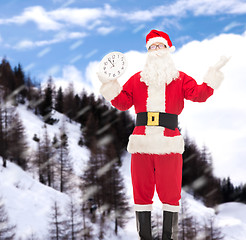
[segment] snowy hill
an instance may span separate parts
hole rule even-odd
[[[8,167],[6,168],[0,167],[0,195],[1,195],[11,223],[17,225],[17,234],[16,239],[20,238],[24,240],[31,236],[34,232],[40,239],[46,239],[46,229],[48,229],[48,218],[50,210],[54,200],[58,201],[59,205],[63,206],[63,209],[69,201],[69,197],[53,189],[42,184],[35,180],[28,174],[14,164],[8,162]]]
[[[63,210],[65,210],[70,200],[70,196],[66,195],[40,183],[31,173],[25,172],[13,163],[7,162],[7,168],[0,167],[0,193],[10,220],[11,224],[16,224],[16,239],[26,240],[34,233],[40,240],[47,240],[49,214],[53,202],[56,200]],[[220,205],[217,209],[213,209],[205,207],[202,202],[196,200],[190,195],[182,191],[182,197],[186,199],[189,212],[194,217],[202,224],[207,217],[215,217],[215,224],[221,228],[226,240],[242,240],[246,239],[246,205],[238,203],[229,203]],[[78,141],[80,137],[80,128],[79,124],[68,122],[62,114],[55,113],[55,118],[59,119],[59,122],[52,126],[48,124],[47,128],[50,138],[59,133],[59,129],[64,121],[66,122],[66,128],[68,136],[70,153],[75,173],[79,176],[83,171],[90,154],[86,148],[78,146]],[[25,105],[19,105],[17,110],[21,118],[26,130],[26,134],[28,138],[29,149],[28,153],[32,155],[37,147],[35,142],[32,139],[35,133],[39,136],[43,134],[43,123],[41,119],[28,110]],[[137,239],[137,235],[135,225],[135,216],[133,210],[129,212],[129,220],[124,231],[120,228],[118,237],[110,233],[104,238],[108,240],[119,239],[124,240]],[[123,161],[123,165],[121,169],[127,189],[127,193],[131,207],[133,202],[132,195],[132,191],[130,173],[130,155],[126,154]],[[157,212],[161,213],[161,206],[156,195],[155,196],[154,213]]]

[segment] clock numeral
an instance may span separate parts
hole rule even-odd
[[[104,65],[107,65],[108,63],[109,62],[104,62]]]
[[[103,71],[105,72],[103,73],[107,75],[107,71]]]
[[[118,75],[120,75],[120,71],[118,71]]]
[[[105,70],[106,70],[106,67],[102,68]]]
[[[117,76],[115,75],[117,74],[113,74],[113,77]]]
[[[109,78],[111,74],[112,73],[109,73]]]
[[[113,54],[112,59],[115,59],[115,55],[114,56]]]

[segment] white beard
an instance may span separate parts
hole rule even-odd
[[[161,86],[166,83],[168,84],[170,83],[179,76],[179,73],[175,66],[168,49],[160,49],[162,50],[152,51],[147,53],[147,59],[144,67],[142,72],[141,73],[141,77],[140,81],[144,82],[148,86],[152,85]]]

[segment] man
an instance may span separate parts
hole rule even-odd
[[[178,129],[178,115],[182,112],[184,105],[184,99],[190,100],[196,102],[204,102],[212,95],[214,91],[220,84],[223,79],[223,74],[218,70],[229,60],[223,57],[215,67],[211,67],[205,76],[203,84],[198,85],[194,79],[182,72],[176,69],[170,54],[175,49],[168,35],[161,31],[155,30],[151,30],[146,39],[146,46],[148,50],[146,63],[143,70],[134,75],[121,87],[117,80],[106,81],[99,76],[99,78],[103,83],[100,90],[101,94],[114,106],[118,109],[124,111],[134,105],[137,116],[135,129],[130,137],[127,149],[131,154],[131,169],[134,199],[137,223],[137,228],[140,239],[148,240],[152,239],[151,226],[151,213],[155,186],[160,200],[163,204],[163,240],[173,239],[177,239],[178,233],[178,223],[179,201],[181,197],[182,165],[182,154],[184,150],[184,141]]]

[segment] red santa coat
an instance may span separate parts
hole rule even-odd
[[[112,87],[110,91],[117,92],[111,101],[111,104],[118,109],[123,111],[127,110],[131,107],[134,106],[136,113],[143,112],[164,112],[179,115],[182,111],[184,107],[184,99],[190,100],[196,102],[204,102],[213,94],[214,90],[206,83],[198,85],[194,79],[181,71],[179,73],[179,77],[168,84],[164,84],[162,87],[148,86],[142,81],[140,71],[134,75],[126,82],[122,88],[116,87],[117,88]],[[172,130],[167,128],[156,126],[136,126],[132,134],[129,139],[127,150],[131,153],[158,154],[183,153],[184,149],[184,141],[178,129]]]

